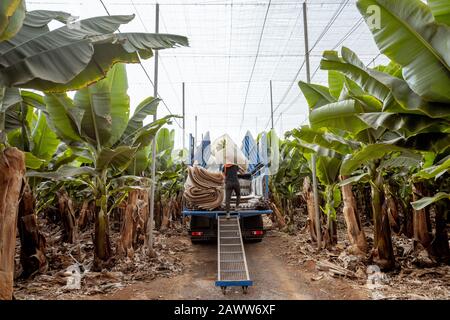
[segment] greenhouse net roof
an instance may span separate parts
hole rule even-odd
[[[274,127],[278,134],[307,122],[308,112],[307,104],[298,87],[297,82],[306,78],[303,12],[303,1],[281,0],[160,0],[160,32],[184,35],[189,38],[190,47],[164,50],[160,52],[158,91],[163,101],[158,114],[182,114],[182,83],[185,82],[186,102],[186,134],[195,133],[195,116],[197,116],[199,141],[203,132],[210,131],[212,140],[226,132],[237,142],[241,141],[248,129],[254,134],[271,128],[270,115],[270,79],[273,87]],[[323,50],[339,50],[341,46],[349,47],[358,54],[362,61],[368,65],[375,65],[388,61],[379,52],[368,29],[355,5],[356,0],[308,0],[307,5],[311,71],[312,82],[327,84],[327,72],[318,69]],[[155,1],[137,0],[27,0],[27,10],[45,9],[66,11],[81,18],[111,14],[135,14],[136,18],[128,24],[121,27],[120,31],[155,32]],[[132,107],[148,96],[153,95],[154,58],[139,65],[128,65],[129,91]],[[182,145],[182,131],[177,129],[177,147]],[[181,121],[177,121],[171,127],[180,129]]]

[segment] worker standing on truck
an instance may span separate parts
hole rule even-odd
[[[225,164],[223,168],[225,179],[225,191],[226,213],[228,219],[230,216],[230,205],[232,193],[234,191],[236,195],[236,210],[238,209],[240,201],[240,186],[238,176],[239,170],[239,166],[235,164]]]

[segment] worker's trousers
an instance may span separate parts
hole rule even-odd
[[[240,186],[238,181],[229,183],[231,182],[226,183],[225,188],[225,194],[226,208],[226,212],[229,212],[230,210],[230,204],[233,190],[235,192],[236,196],[236,207],[238,207],[240,202]]]

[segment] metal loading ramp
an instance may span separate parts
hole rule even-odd
[[[232,216],[228,219],[224,216],[218,216],[218,279],[215,284],[221,287],[223,293],[225,294],[227,286],[241,286],[245,294],[249,285],[250,287],[253,283],[250,279],[245,253],[240,225],[239,216]]]

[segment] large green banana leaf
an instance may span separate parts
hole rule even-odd
[[[168,115],[144,126],[140,129],[133,135],[131,139],[131,143],[133,146],[137,146],[141,149],[145,148],[151,144],[158,131],[165,125],[169,123],[172,118],[176,117],[178,116]]]
[[[26,7],[25,0],[2,0],[0,3],[0,42],[11,38],[18,33],[22,26],[23,22],[25,18],[26,11]]]
[[[76,92],[74,99],[74,105],[75,109],[82,110],[83,114],[81,121],[81,135],[91,143],[96,146],[111,146],[121,137],[128,123],[129,113],[129,97],[127,93],[128,86],[125,66],[122,64],[116,64],[108,73],[106,78],[90,86]]]
[[[158,154],[162,152],[166,152],[169,156],[172,152],[174,147],[174,142],[175,132],[174,130],[170,130],[167,128],[163,128],[158,131],[156,138],[156,151]]]
[[[160,34],[136,33],[113,33],[121,24],[129,22],[134,16],[109,16],[86,19],[80,22],[80,28],[73,28],[66,26],[34,36],[35,38],[22,41],[27,38],[19,33],[20,41],[11,40],[7,49],[0,47],[0,52],[4,53],[0,61],[0,79],[5,86],[18,86],[51,92],[59,92],[80,89],[103,78],[109,69],[117,62],[138,63],[140,58],[148,58],[152,56],[152,50],[173,47],[177,45],[188,45],[187,39],[181,36]]]
[[[157,110],[158,105],[160,101],[160,99],[152,97],[148,97],[141,102],[139,104],[136,108],[132,117],[129,119],[128,124],[120,140],[121,142],[125,142],[135,135],[136,132],[143,127],[144,120],[150,115],[155,115]]]
[[[332,70],[331,69],[328,73],[328,77],[329,91],[332,96],[337,100],[338,100],[340,96],[344,86],[345,79],[344,75],[339,72]]]
[[[321,63],[321,68],[325,70],[333,70],[341,72],[361,86],[364,90],[378,99],[383,102],[383,111],[391,112],[408,113],[427,115],[434,118],[450,116],[450,107],[445,104],[427,101],[412,91],[407,82],[397,77],[384,72],[367,68],[357,56],[354,52],[344,46],[341,51],[342,58],[338,57],[337,51],[329,51],[324,53]],[[351,83],[346,82],[348,87]]]
[[[421,133],[432,132],[443,132],[450,133],[450,122],[443,119],[435,119],[420,115],[404,114],[382,112],[380,113],[364,113],[357,116],[375,130],[381,127],[400,133],[405,138]]]
[[[380,51],[388,57],[403,67],[403,76],[410,88],[420,96],[430,101],[450,103],[450,68],[449,27],[442,24],[436,23],[429,7],[420,0],[357,0],[357,7],[366,20],[370,24],[372,20],[371,14],[368,8],[376,5],[380,10],[380,28],[369,26]]]
[[[33,153],[29,152],[25,152],[25,165],[27,169],[31,169],[36,170],[40,169],[42,166],[46,164],[46,160],[40,158],[35,156]]]
[[[323,147],[316,144],[309,143],[299,139],[293,139],[295,140],[286,141],[285,144],[286,151],[292,156],[295,152],[299,152],[305,156],[308,154],[314,153],[319,156],[327,157],[331,158],[335,157],[341,159],[342,155],[334,150]]]
[[[53,20],[55,20],[65,24],[69,22],[69,20],[74,18],[68,13],[60,11],[36,10],[34,11],[27,12],[21,29],[14,37],[0,43],[0,55],[15,47],[21,44],[31,40],[40,35],[46,33],[50,31],[48,24]]]
[[[434,16],[436,21],[448,25],[446,26],[450,26],[450,0],[427,0],[429,6]]]
[[[395,142],[396,145],[413,150],[428,152],[429,151],[433,152],[437,154],[441,154],[450,148],[450,136],[448,133],[438,132],[424,132],[411,137],[406,139],[402,139]]]
[[[447,157],[443,159],[438,163],[437,164],[427,168],[425,168],[420,171],[414,175],[415,180],[416,179],[436,179],[440,177],[446,173],[450,172],[450,156],[447,156]]]
[[[345,157],[340,170],[340,174],[344,176],[350,175],[357,169],[361,166],[369,163],[374,160],[380,159],[389,154],[393,152],[398,152],[407,154],[411,154],[411,150],[394,145],[382,143],[368,145],[359,151]]]
[[[390,103],[394,102],[389,89],[384,85],[369,75],[368,70],[358,58],[355,53],[344,47],[342,49],[342,59],[338,55],[336,51],[325,51],[323,54],[323,58],[321,62],[321,69],[339,71],[343,73],[358,84],[367,92],[371,94],[383,102]]]
[[[339,173],[340,167],[342,163],[342,159],[319,156],[316,160],[316,170],[317,176],[320,182],[325,185],[331,185],[338,182],[339,177]]]
[[[356,100],[344,100],[325,105],[311,111],[309,119],[312,129],[325,128],[331,128],[343,130],[352,133],[358,133],[370,127],[356,115],[367,112],[373,112],[377,110],[370,109]]]
[[[411,204],[415,210],[420,210],[428,206],[437,202],[444,201],[442,200],[450,201],[450,193],[440,192],[435,195],[431,197],[425,197],[411,203]]]
[[[291,131],[291,135],[296,138],[307,143],[311,144],[315,144],[322,147],[332,150],[344,155],[351,153],[357,149],[361,147],[360,143],[353,141],[345,139],[337,135],[330,133],[311,129],[306,126],[304,126],[299,129],[295,129]]]
[[[27,171],[26,174],[27,177],[37,177],[55,180],[58,181],[66,180],[72,178],[74,178],[85,175],[92,176],[96,176],[98,173],[94,168],[85,166],[81,167],[65,166],[61,166],[58,170],[51,172],[47,172]]]
[[[136,154],[137,148],[126,146],[120,146],[115,149],[103,148],[99,154],[96,161],[96,170],[100,171],[111,168],[117,173],[119,173],[126,169],[130,164]]]
[[[46,160],[50,160],[55,153],[57,149],[60,142],[56,135],[47,124],[46,116],[41,112],[37,122],[31,133],[32,144],[31,149],[31,153],[35,156],[40,159]]]
[[[140,175],[149,167],[150,161],[151,145],[150,145],[146,147],[138,150],[135,155],[128,168],[127,169],[127,173],[131,175]]]
[[[21,102],[22,98],[19,89],[15,88],[10,88],[0,87],[0,112],[5,112],[11,107]]]
[[[76,112],[69,112],[75,109],[73,102],[66,94],[46,94],[44,99],[48,116],[49,116],[48,121],[49,125],[61,140],[69,142],[77,141],[81,141],[80,130],[80,124],[82,115],[76,116]]]
[[[307,83],[302,81],[301,80],[298,84],[309,105],[310,109],[315,109],[327,104],[334,102],[337,100],[331,95],[329,90],[327,87],[320,85]]]

